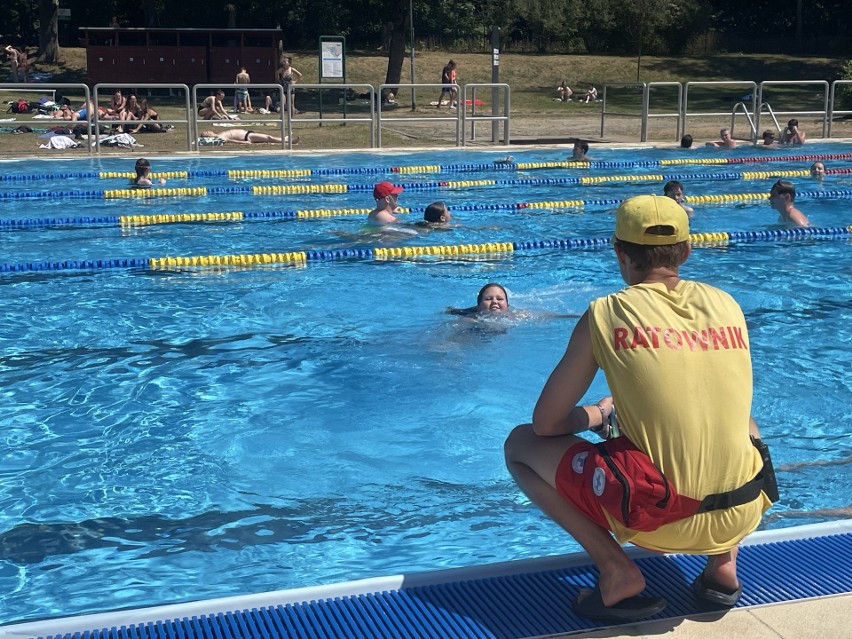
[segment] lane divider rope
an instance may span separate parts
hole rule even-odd
[[[488,170],[507,171],[565,168],[572,169],[602,169],[644,167],[658,167],[680,165],[716,165],[773,162],[805,162],[852,159],[852,153],[785,155],[739,157],[687,158],[635,161],[565,161],[466,163],[443,165],[421,165],[386,167],[363,167],[308,169],[255,170],[249,169],[173,171],[153,173],[152,178],[187,179],[212,177],[245,178],[286,178],[331,175],[380,174],[395,173],[402,174],[467,172]],[[50,174],[0,174],[0,181],[26,181],[76,179],[132,179],[136,173],[126,172],[89,171],[85,172],[69,172]],[[828,169],[827,174],[852,173],[852,169]]]
[[[181,267],[242,267],[260,265],[297,264],[348,259],[400,259],[427,256],[450,256],[496,254],[511,254],[521,250],[598,248],[610,245],[610,237],[600,238],[581,238],[453,245],[414,246],[410,247],[320,250],[233,255],[214,255],[202,256],[25,262],[0,264],[0,273],[15,273],[72,270],[101,270],[123,268],[145,268],[153,270]],[[690,234],[690,241],[697,245],[707,244],[714,245],[736,242],[750,242],[818,238],[846,238],[852,235],[852,226],[832,228],[813,227],[741,232],[721,232]]]
[[[371,191],[373,186],[366,184],[305,184],[298,185],[155,188],[136,188],[101,190],[59,191],[32,191],[0,193],[0,199],[108,199],[174,197],[193,197],[226,194],[241,194],[257,196],[307,194],[340,194]],[[420,191],[495,186],[547,186],[560,185],[587,186],[613,182],[619,183],[632,182],[658,183],[673,180],[689,181],[693,180],[712,181],[777,179],[783,177],[808,177],[809,170],[798,169],[794,170],[713,173],[707,174],[663,174],[629,175],[498,180],[494,179],[407,183],[399,184],[406,190]]]
[[[44,218],[0,219],[0,231],[40,228],[55,228],[81,226],[111,226],[134,227],[162,224],[257,221],[284,219],[311,219],[363,215],[367,215],[372,209],[367,208],[346,208],[342,209],[279,210],[246,212],[216,212],[120,216],[116,215]],[[451,212],[499,211],[523,211],[527,209],[539,210],[546,209],[617,207],[627,198],[605,198],[603,199],[543,201],[508,203],[461,204],[448,207]],[[723,204],[759,201],[768,199],[769,193],[741,193],[720,195],[686,196],[683,200],[689,204]],[[797,193],[797,201],[813,199],[852,199],[852,190],[808,190]],[[399,207],[397,214],[412,214],[412,208]]]

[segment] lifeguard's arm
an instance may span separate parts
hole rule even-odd
[[[597,406],[581,406],[577,405],[590,386],[599,367],[594,357],[589,323],[588,310],[580,319],[575,327],[563,357],[552,372],[543,389],[534,409],[532,423],[534,432],[541,436],[555,436],[576,433],[602,424],[603,416]],[[612,400],[608,396],[599,402],[608,415],[612,409]]]

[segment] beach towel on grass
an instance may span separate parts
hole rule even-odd
[[[39,145],[39,148],[46,149],[59,149],[76,148],[81,146],[79,142],[68,136],[56,135],[47,139],[47,144],[43,144]]]

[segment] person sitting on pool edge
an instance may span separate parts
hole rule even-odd
[[[820,181],[824,180],[826,173],[826,168],[823,162],[817,161],[811,165],[810,169],[810,173],[811,177],[815,179]]]
[[[684,203],[684,195],[682,183],[675,180],[671,180],[664,185],[664,195],[678,202],[687,213],[689,217],[693,217],[694,213],[693,208],[685,204]]]
[[[796,192],[795,187],[791,182],[783,180],[779,180],[773,185],[768,199],[771,207],[780,213],[779,222],[785,224],[791,224],[798,227],[809,227],[809,220],[794,204]]]
[[[665,196],[641,195],[626,200],[616,211],[613,245],[625,289],[592,301],[574,329],[564,354],[548,378],[535,405],[531,423],[515,427],[505,442],[506,465],[522,492],[582,545],[600,572],[594,589],[582,589],[572,604],[576,614],[610,622],[631,622],[659,613],[667,604],[662,597],[640,596],[647,584],[642,572],[620,545],[629,542],[655,552],[705,555],[708,561],[692,585],[696,597],[717,607],[735,606],[742,592],[736,565],[738,543],[755,529],[777,495],[768,458],[750,413],[753,393],[752,365],[746,321],[738,303],[726,292],[704,283],[680,279],[678,270],[691,254],[688,217],[681,207]],[[579,404],[601,368],[612,394],[591,405]],[[714,327],[732,339],[702,347],[691,338]],[[589,429],[605,440],[600,445],[576,436]],[[619,408],[617,430],[612,421],[615,404]]]
[[[509,307],[508,294],[505,288],[497,282],[491,282],[482,287],[477,296],[477,302],[476,306],[465,308],[452,308],[448,311],[450,314],[466,316],[487,313],[502,313],[508,311]]]
[[[131,179],[131,185],[140,188],[149,188],[153,186],[153,182],[150,176],[151,170],[151,166],[148,160],[144,158],[141,158],[136,161],[135,166],[136,177]],[[161,186],[167,183],[165,179],[159,177],[158,182]]]
[[[376,201],[376,205],[373,211],[368,214],[367,225],[379,226],[396,223],[398,219],[394,214],[398,207],[398,196],[404,191],[403,187],[394,185],[388,181],[384,181],[375,185],[373,192],[373,197]]]
[[[282,139],[278,137],[263,133],[258,133],[244,129],[238,128],[231,128],[218,133],[211,130],[207,130],[201,131],[201,137],[206,138],[219,138],[225,142],[239,144],[282,144]],[[298,143],[298,136],[293,141],[294,145]],[[289,138],[285,135],[283,142],[286,143]]]

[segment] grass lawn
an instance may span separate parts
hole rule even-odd
[[[600,104],[555,101],[556,87],[564,79],[579,97],[591,85],[601,92],[604,84],[637,82],[637,59],[628,57],[507,54],[500,56],[500,81],[511,86],[511,138],[556,138],[565,141],[572,137],[600,140]],[[693,87],[689,94],[689,112],[712,112],[719,115],[687,119],[687,129],[699,140],[715,138],[721,126],[730,126],[732,106],[750,91],[748,82],[775,81],[833,81],[844,61],[840,59],[770,55],[719,54],[701,57],[643,57],[638,72],[640,82],[727,81],[733,84],[708,88]],[[386,147],[411,147],[453,144],[456,123],[447,119],[451,114],[428,104],[438,97],[438,89],[422,88],[416,91],[416,110],[411,110],[411,93],[403,90],[397,96],[397,107],[384,111],[389,121],[382,129],[382,144]],[[294,119],[294,132],[299,136],[301,149],[369,147],[368,126],[358,123],[320,125],[303,121],[320,116],[316,92],[297,94],[296,105],[304,113]],[[415,51],[415,81],[422,83],[438,83],[441,69],[451,57],[457,62],[459,84],[491,82],[491,54],[453,54]],[[824,109],[819,84],[799,86],[776,85],[764,97],[783,123],[795,112],[813,139],[822,135],[818,117],[807,114]],[[373,53],[351,52],[347,58],[347,82],[369,84],[377,88],[385,79],[388,58]],[[86,82],[85,49],[66,48],[60,65],[35,65],[37,71],[52,72],[56,82]],[[186,127],[179,125],[170,134],[136,134],[148,154],[177,152],[185,146]],[[0,135],[0,155],[56,155],[57,151],[38,150],[36,134]],[[635,88],[612,88],[608,95],[608,110],[636,114],[641,111],[641,92]],[[608,117],[605,139],[615,141],[639,141],[638,117]],[[651,91],[651,114],[675,113],[677,106],[677,91],[669,87],[657,87]],[[165,120],[184,118],[181,99],[155,94],[148,99]],[[650,120],[649,140],[668,142],[675,140],[676,120],[667,116]],[[317,53],[294,52],[294,66],[304,74],[303,83],[318,82]],[[364,100],[353,100],[347,104],[347,118],[368,117],[370,105]],[[62,123],[19,114],[11,125],[26,124],[35,127],[55,126]],[[323,117],[339,117],[338,95],[326,94],[323,99]],[[267,122],[245,123],[245,127],[274,132],[274,116],[250,116]],[[744,137],[748,128],[743,117],[737,120],[735,136]],[[489,122],[478,123],[479,139],[490,137]],[[411,81],[408,57],[403,67],[402,82]],[[849,123],[837,123],[832,135],[844,135],[843,126],[852,128]],[[491,105],[491,90],[480,90],[478,95]],[[425,122],[395,122],[412,118],[431,118]],[[103,151],[127,155],[127,149]],[[83,96],[68,95],[77,105]],[[255,82],[272,81],[253,75]],[[101,104],[108,102],[108,96],[102,96]],[[217,152],[206,147],[202,152]]]

